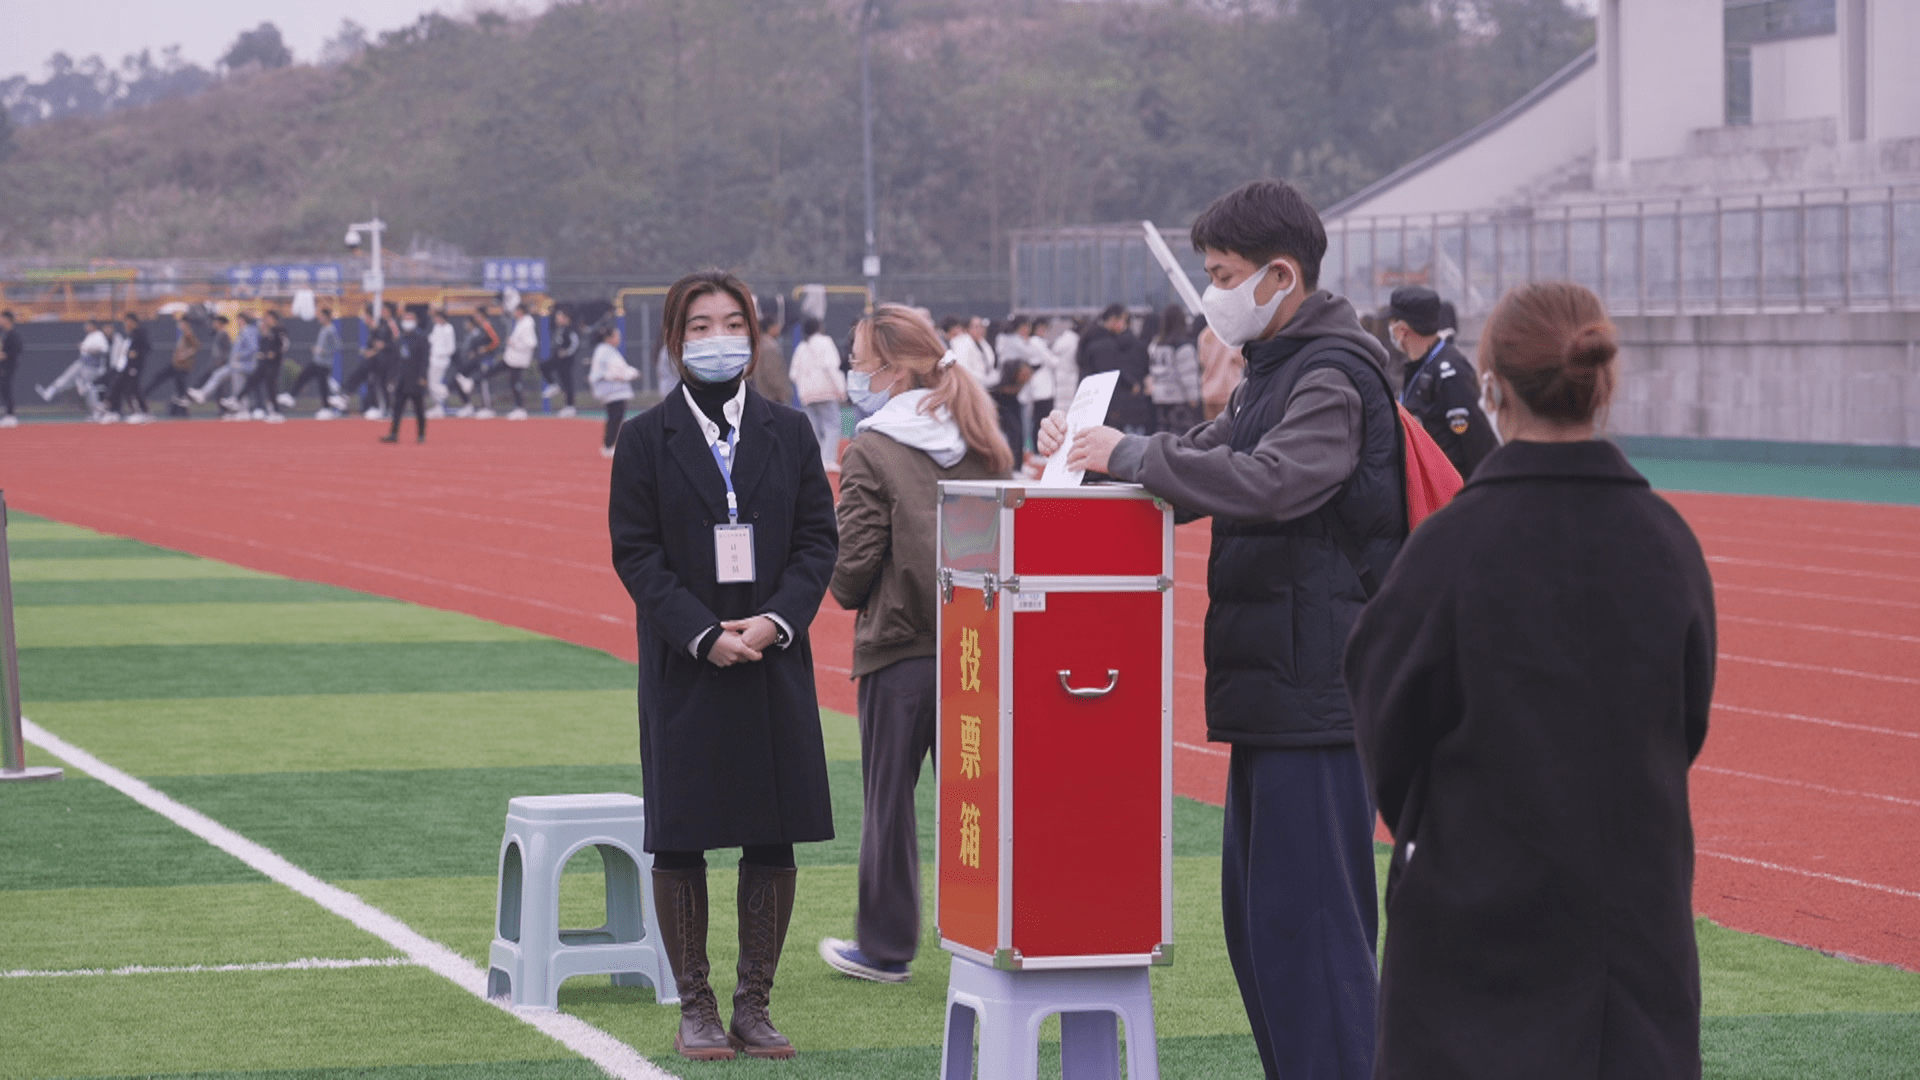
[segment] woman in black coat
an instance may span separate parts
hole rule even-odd
[[[730,274],[714,271],[683,277],[668,293],[663,312],[663,342],[683,382],[659,403],[624,426],[614,449],[609,516],[614,566],[635,602],[639,647],[639,724],[647,816],[645,846],[654,856],[653,882],[663,940],[680,990],[683,1011],[675,1047],[689,1058],[791,1057],[795,1050],[767,1018],[772,982],[794,903],[794,844],[832,839],[832,817],[808,630],[826,589],[837,554],[835,510],[814,436],[803,413],[771,405],[748,384],[759,342],[750,290]],[[738,893],[740,952],[731,1023],[723,1030],[708,975],[706,849],[742,847]]]
[[[1487,458],[1454,502],[1419,527],[1354,630],[1345,659],[1362,761],[1395,845],[1389,881],[1376,1078],[1698,1078],[1700,980],[1691,909],[1693,846],[1686,775],[1705,738],[1714,676],[1716,630],[1711,579],[1695,537],[1679,516],[1594,428],[1613,386],[1614,333],[1597,298],[1579,285],[1543,282],[1503,297],[1482,336],[1481,376],[1506,444]]]

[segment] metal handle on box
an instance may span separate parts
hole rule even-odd
[[[1100,688],[1077,688],[1070,685],[1071,670],[1061,670],[1057,672],[1061,686],[1070,695],[1081,698],[1095,698],[1107,695],[1117,687],[1119,673],[1117,669],[1107,669],[1108,681],[1107,686]]]

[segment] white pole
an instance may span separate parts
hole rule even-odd
[[[25,763],[18,667],[7,535],[7,515],[4,491],[0,489],[0,709],[5,709],[0,715],[0,782],[57,779],[63,775],[58,767],[27,767]]]

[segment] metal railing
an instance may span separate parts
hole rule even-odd
[[[1384,305],[1394,287],[1425,284],[1456,303],[1462,316],[1484,314],[1507,288],[1533,280],[1575,280],[1597,292],[1614,315],[1920,310],[1920,187],[1881,186],[1742,196],[1576,203],[1553,207],[1409,217],[1344,218],[1330,222],[1320,282],[1366,310]]]
[[[1139,222],[1122,224],[1013,231],[1010,236],[1013,311],[1049,315],[1091,315],[1117,301],[1137,312],[1155,310],[1179,301],[1170,282],[1148,247]],[[1206,284],[1202,257],[1193,251],[1186,230],[1160,229],[1170,249],[1197,288]]]

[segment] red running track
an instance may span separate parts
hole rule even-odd
[[[1854,956],[1920,968],[1920,707],[1920,507],[1674,493],[1709,554],[1718,592],[1722,655],[1712,732],[1694,775],[1698,910],[1727,925]],[[604,517],[607,463],[597,456],[598,422],[543,420],[435,422],[428,444],[379,445],[381,427],[358,420],[263,424],[163,423],[145,427],[36,424],[0,433],[0,487],[19,510],[254,568],[475,615],[634,658],[633,608],[610,568]],[[1217,805],[1224,792],[1226,753],[1204,741],[1201,650],[1207,526],[1179,529],[1176,604],[1176,789]],[[813,626],[823,706],[852,713],[856,699],[847,675],[853,618],[828,602]]]

